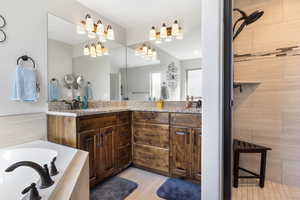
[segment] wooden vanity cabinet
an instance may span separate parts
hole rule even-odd
[[[89,152],[90,179],[91,187],[104,179],[117,173],[131,164],[131,154],[132,148],[131,143],[130,112],[121,112],[119,113],[115,113],[94,115],[83,117],[74,117],[56,116],[48,115],[48,140],[57,143],[81,149]]]
[[[201,116],[197,114],[190,114],[172,113],[170,121],[171,127],[171,141],[170,164],[170,170],[171,176],[189,179],[197,181],[201,181],[201,120]]]
[[[169,148],[170,144],[169,129],[169,113],[157,112],[133,112],[133,121],[132,125],[133,137],[133,164],[138,167],[158,173],[169,176]]]

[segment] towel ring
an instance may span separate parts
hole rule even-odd
[[[30,57],[26,55],[22,55],[24,56],[19,57],[17,61],[18,66],[20,61],[21,60],[26,61],[30,60],[32,62],[34,70],[35,68],[35,64],[34,60]]]

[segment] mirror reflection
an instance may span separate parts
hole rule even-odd
[[[56,16],[49,14],[48,19],[48,61],[49,101],[79,99],[86,98],[91,101],[104,100],[104,101],[111,100],[119,101],[123,100],[138,101],[154,101],[158,100],[173,101],[179,101],[186,100],[188,97],[195,100],[202,97],[202,90],[201,85],[197,84],[202,77],[201,53],[200,40],[200,21],[186,27],[182,22],[176,20],[170,24],[163,23],[162,26],[154,26],[149,30],[145,30],[146,38],[125,46],[115,41],[114,33],[111,25],[103,25],[101,21],[94,22],[94,30],[93,35],[87,33],[83,28],[88,28],[89,18],[87,16],[85,21],[76,25]]]
[[[88,100],[122,100],[122,88],[121,83],[122,77],[121,68],[126,68],[126,47],[118,42],[112,40],[113,35],[109,35],[112,39],[106,42],[102,41],[101,44],[98,39],[82,34],[78,34],[78,27],[74,24],[54,15],[48,14],[48,68],[49,92],[48,97],[49,101],[66,100],[88,98]]]
[[[124,75],[125,71],[127,75],[121,76],[127,78],[127,87],[125,93],[129,100],[150,100],[154,101],[160,99],[171,101],[176,101],[185,100],[188,96],[194,99],[202,97],[202,92],[201,85],[199,85],[199,77],[202,77],[200,38],[200,24],[185,31],[181,24],[176,20],[172,27],[167,27],[167,32],[163,34],[160,33],[164,30],[164,24],[161,29],[153,27],[152,28],[149,33],[149,39],[146,41],[128,46],[127,53],[127,70],[120,73]],[[179,33],[173,35],[173,28],[174,24],[176,29],[176,22]]]

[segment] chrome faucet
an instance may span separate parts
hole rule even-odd
[[[11,172],[15,170],[17,168],[23,166],[29,167],[33,169],[39,174],[41,181],[40,189],[48,188],[49,187],[54,184],[54,182],[51,178],[49,172],[49,170],[47,164],[43,165],[45,166],[43,167],[38,164],[34,162],[28,161],[20,161],[22,162],[18,162],[12,165],[5,170],[5,172]]]

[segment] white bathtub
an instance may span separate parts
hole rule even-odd
[[[5,172],[5,169],[11,165],[17,162],[24,161],[30,161],[35,162],[42,166],[47,163],[50,171],[50,163],[53,158],[57,157],[56,165],[59,171],[59,174],[51,178],[55,181],[55,184],[48,188],[39,191],[42,199],[49,199],[58,184],[64,173],[67,169],[75,154],[77,150],[59,145],[43,141],[34,141],[36,142],[27,143],[25,144],[3,149],[0,150],[0,199],[11,200],[17,200],[22,198],[23,196],[21,193],[24,188],[28,186],[33,182],[37,183],[40,178],[36,171],[28,167],[20,167],[16,169],[12,172]]]

